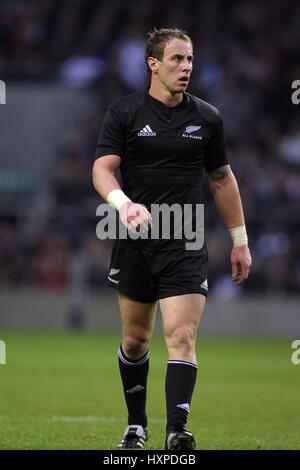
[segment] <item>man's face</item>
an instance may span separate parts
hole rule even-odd
[[[163,57],[161,61],[157,59],[151,59],[152,65],[152,72],[157,75],[160,82],[165,89],[172,93],[179,93],[185,91],[188,85],[190,76],[192,71],[193,49],[191,42],[180,39],[174,38],[165,46]]]

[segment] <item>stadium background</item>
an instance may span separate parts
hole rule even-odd
[[[190,91],[218,107],[223,115],[227,137],[229,158],[240,185],[253,259],[253,271],[248,281],[241,289],[232,283],[230,269],[230,240],[207,191],[206,220],[206,239],[210,257],[209,280],[210,293],[199,341],[203,374],[194,402],[200,404],[195,413],[203,448],[300,448],[297,440],[299,409],[294,407],[300,383],[300,368],[291,363],[291,341],[300,338],[299,298],[300,276],[300,106],[291,104],[292,82],[299,79],[300,7],[294,0],[233,1],[223,0],[189,1],[51,0],[5,1],[0,2],[0,79],[6,83],[6,105],[0,105],[0,336],[7,348],[7,365],[0,365],[0,426],[0,448],[113,448],[124,412],[114,355],[118,344],[120,324],[114,292],[104,286],[112,243],[96,239],[96,209],[100,201],[91,184],[91,171],[97,136],[107,106],[113,99],[145,87],[147,78],[143,60],[143,51],[146,34],[152,27],[177,26],[187,30],[194,42],[195,61]],[[164,366],[158,358],[165,355],[159,320],[153,350],[153,392],[154,426],[162,428],[164,411],[161,401]],[[103,392],[103,376],[114,394]],[[101,440],[103,426],[112,440]],[[236,408],[230,402],[233,392]]]

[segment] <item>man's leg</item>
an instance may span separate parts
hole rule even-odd
[[[187,420],[193,392],[196,381],[197,369],[197,363],[195,351],[195,343],[197,334],[197,330],[201,319],[206,299],[204,295],[195,293],[165,298],[160,300],[160,306],[162,314],[165,338],[169,357],[166,378],[167,429],[167,438],[166,447],[175,449],[192,448],[195,444],[192,435],[177,434],[181,437],[178,439],[174,433],[183,430]],[[173,439],[173,443],[168,442],[168,435],[169,439]]]
[[[145,430],[147,426],[146,403],[146,393],[147,379],[149,367],[149,352],[148,348],[154,327],[157,303],[144,303],[138,302],[118,292],[118,297],[122,323],[122,343],[118,351],[120,373],[121,375],[126,403],[128,411],[128,427],[125,432],[121,447],[132,447],[136,445],[142,447],[135,436],[141,434],[144,440],[140,426]]]

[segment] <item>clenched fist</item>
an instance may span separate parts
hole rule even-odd
[[[139,204],[129,201],[124,203],[119,210],[120,217],[121,221],[127,229],[133,231],[131,232],[137,233],[146,232],[152,225],[152,220],[151,215],[147,209],[143,206]]]

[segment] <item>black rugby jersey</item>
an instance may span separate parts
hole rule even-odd
[[[150,210],[152,204],[199,204],[203,204],[202,178],[203,168],[208,172],[228,163],[225,150],[225,143],[222,120],[220,114],[216,108],[195,96],[184,92],[182,102],[176,106],[171,108],[166,106],[160,101],[154,98],[145,90],[124,97],[116,101],[109,107],[104,120],[97,145],[95,158],[113,154],[121,157],[121,172],[123,183],[123,191],[133,202],[143,204]],[[158,244],[157,241],[149,240],[150,244]]]

